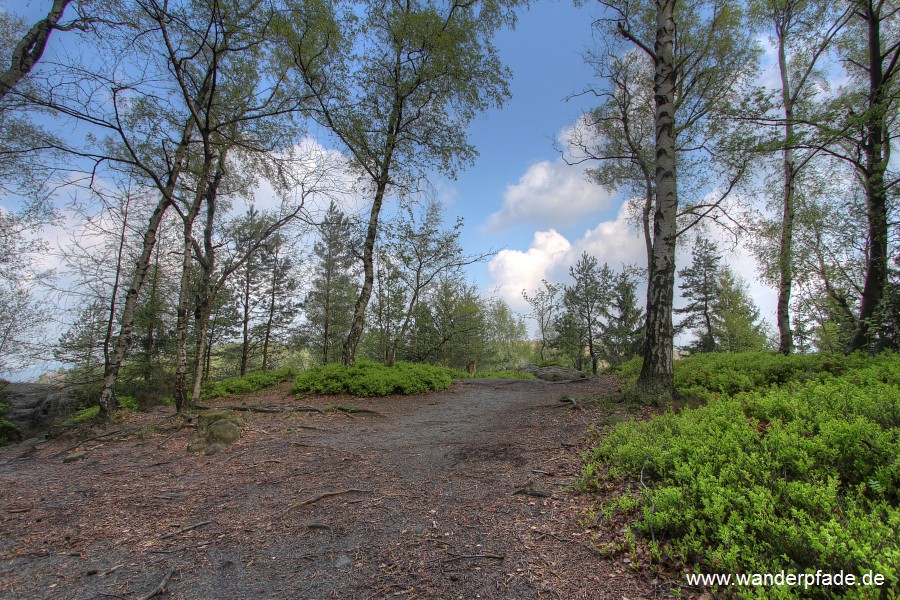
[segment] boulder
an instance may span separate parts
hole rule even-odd
[[[220,419],[210,424],[206,430],[206,439],[209,444],[220,444],[227,445],[239,440],[241,429],[231,421],[224,419]]]
[[[555,365],[541,367],[532,364],[522,367],[523,371],[532,374],[539,379],[552,382],[573,381],[588,379],[586,374],[573,368]]]
[[[40,426],[52,418],[66,416],[79,406],[80,402],[71,395],[71,389],[65,388],[61,389],[53,385],[28,383],[10,383],[5,385],[0,395],[0,402],[4,402],[10,405],[10,409],[2,416],[24,431]]]
[[[240,415],[234,411],[226,409],[212,409],[200,413],[198,420],[198,431],[196,437],[188,445],[188,452],[197,452],[202,451],[209,456],[224,450],[226,446],[240,439],[241,428],[243,421]]]

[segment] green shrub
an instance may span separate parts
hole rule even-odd
[[[22,433],[19,427],[6,419],[0,417],[0,446],[4,446],[16,442],[21,441],[22,437]],[[7,404],[5,409],[0,410],[0,414],[1,414],[10,408]]]
[[[448,369],[453,379],[487,378],[504,379],[517,379],[532,380],[537,379],[533,374],[514,369],[508,369],[497,371],[479,371],[474,374],[470,374],[466,371],[458,369]]]
[[[118,405],[121,410],[125,410],[133,412],[137,412],[141,409],[138,403],[132,396],[123,396],[117,396]]]
[[[349,394],[360,397],[383,396],[395,394],[416,394],[448,388],[452,383],[453,370],[438,366],[400,362],[391,367],[369,361],[361,360],[348,368],[336,363],[314,367],[296,377],[294,381],[293,392],[297,394]]]
[[[599,487],[607,479],[624,477],[642,480],[649,488],[638,496],[642,505],[636,527],[659,542],[655,552],[676,555],[702,572],[767,573],[824,569],[863,574],[870,569],[887,577],[886,589],[898,584],[900,564],[900,356],[790,357],[761,354],[739,355],[700,356],[678,362],[688,366],[676,367],[676,384],[710,394],[708,406],[663,414],[646,421],[621,423],[587,455],[581,481],[586,488]],[[751,595],[764,592],[745,587],[738,593]]]
[[[785,356],[772,352],[749,352],[745,353],[703,353],[675,361],[673,365],[676,390],[683,399],[707,401],[721,394],[729,395],[796,382],[815,381],[865,368],[873,361],[860,352],[850,356],[824,354],[816,355],[795,355]],[[642,357],[636,357],[614,368],[612,372],[625,380],[626,385],[632,385],[638,378],[642,365]]]
[[[474,377],[479,378],[513,379],[533,380],[537,378],[533,374],[522,371],[510,369],[499,371],[480,371],[475,374]]]
[[[233,395],[249,393],[275,385],[296,376],[297,372],[289,367],[273,371],[250,373],[240,377],[233,377],[210,383],[205,386],[201,396],[203,400],[226,397]]]
[[[80,410],[74,413],[63,422],[63,425],[73,425],[90,421],[98,417],[100,409],[100,405],[95,405]]]

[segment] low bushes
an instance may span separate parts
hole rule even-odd
[[[662,414],[644,422],[631,421],[617,425],[587,456],[582,479],[587,488],[600,487],[605,480],[624,478],[641,479],[648,488],[631,499],[637,500],[636,529],[658,541],[651,545],[658,556],[673,555],[700,572],[769,573],[826,569],[832,572],[865,573],[870,569],[887,577],[886,590],[898,584],[900,562],[900,356],[854,357],[803,356],[783,357],[769,354],[698,356],[675,363],[678,390],[710,397],[707,406]],[[786,590],[747,588],[740,594],[780,594]]]
[[[537,378],[533,374],[514,369],[508,369],[497,371],[478,371],[473,374],[457,369],[452,369],[451,374],[454,379],[486,378],[501,379],[516,379],[533,380]]]
[[[334,364],[314,367],[296,377],[294,381],[293,390],[294,394],[349,394],[360,397],[383,396],[395,394],[415,394],[448,388],[452,382],[452,369],[430,365],[399,362],[392,367],[372,362],[360,360],[350,367]]]
[[[22,432],[17,426],[3,417],[4,414],[10,409],[10,405],[0,401],[0,446],[8,445],[9,444],[20,441],[22,437]]]
[[[250,373],[243,376],[228,378],[207,384],[200,395],[203,400],[225,397],[257,391],[295,377],[297,373],[294,369],[284,368],[273,371]]]

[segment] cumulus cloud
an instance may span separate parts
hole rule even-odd
[[[532,291],[540,287],[542,278],[557,283],[568,282],[568,268],[574,265],[584,251],[597,258],[600,264],[605,263],[618,270],[623,264],[644,266],[646,261],[643,241],[628,223],[627,209],[623,204],[614,220],[602,222],[592,229],[585,231],[582,237],[572,242],[553,229],[536,232],[527,250],[504,250],[498,253],[488,265],[488,272],[493,281],[492,288],[516,310],[527,311],[528,307],[521,295],[522,290]]]
[[[567,165],[563,160],[541,161],[529,167],[516,184],[507,186],[504,194],[502,208],[490,216],[484,228],[489,231],[503,231],[516,225],[529,223],[555,227],[574,224],[587,215],[608,208],[614,193],[586,179],[584,167]]]

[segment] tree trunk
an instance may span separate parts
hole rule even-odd
[[[151,216],[144,234],[142,250],[136,262],[134,275],[126,295],[121,318],[121,324],[114,351],[105,369],[99,401],[101,414],[106,415],[116,407],[115,389],[118,379],[119,370],[130,345],[134,318],[138,297],[144,283],[157,238],[157,233],[165,213],[172,204],[173,200],[172,194],[180,176],[194,124],[192,119],[188,118],[165,185],[161,191],[162,196]]]
[[[272,277],[271,284],[271,290],[268,314],[265,330],[262,354],[262,371],[266,371],[268,367],[268,352],[270,339],[274,318],[277,290],[279,245],[277,243],[274,248]]]
[[[187,399],[187,388],[186,384],[187,374],[186,336],[188,320],[188,304],[190,296],[190,273],[193,262],[192,253],[192,230],[196,213],[192,207],[191,211],[185,216],[183,222],[183,252],[182,271],[177,309],[176,332],[176,368],[174,390],[177,411],[181,412],[186,407]]]
[[[34,24],[15,47],[10,66],[0,77],[0,100],[28,74],[40,59],[44,51],[51,32],[56,28],[70,0],[55,0],[46,18]]]
[[[656,134],[656,208],[654,216],[654,235],[647,295],[647,309],[643,363],[636,390],[643,402],[659,405],[670,403],[674,399],[673,348],[674,332],[672,322],[675,270],[675,246],[677,230],[676,222],[678,205],[676,176],[675,137],[675,96],[676,74],[674,60],[674,41],[675,31],[674,10],[675,0],[657,0],[657,21],[655,51],[654,91],[656,110],[655,124]]]
[[[206,221],[204,225],[204,256],[200,263],[202,274],[197,295],[195,314],[196,355],[193,376],[191,394],[191,404],[198,404],[200,400],[202,377],[203,358],[213,301],[220,288],[224,284],[227,273],[223,273],[221,277],[213,284],[213,278],[216,266],[215,259],[215,246],[213,242],[213,236],[218,190],[224,176],[225,162],[227,148],[218,156],[218,164],[212,181],[208,184],[206,192]]]
[[[779,267],[779,283],[777,305],[777,321],[779,332],[779,352],[785,356],[793,352],[793,332],[790,319],[790,303],[792,291],[792,265],[793,259],[792,246],[795,212],[794,204],[795,196],[795,183],[797,171],[792,147],[794,135],[794,103],[791,91],[786,52],[784,34],[780,33],[779,38],[778,58],[782,85],[782,99],[785,117],[783,161],[783,173],[782,214],[778,261]]]
[[[885,175],[890,156],[890,140],[885,137],[886,130],[887,96],[894,71],[886,79],[884,70],[880,37],[881,16],[869,0],[864,6],[868,29],[869,95],[866,129],[868,143],[864,144],[865,162],[863,174],[866,196],[868,227],[868,252],[865,278],[856,330],[848,346],[848,353],[862,349],[872,342],[871,322],[883,297],[887,281],[888,233]]]
[[[249,333],[250,309],[250,298],[251,274],[249,260],[246,269],[243,293],[242,339],[241,358],[239,375],[242,376],[246,375],[249,355],[250,338]]]
[[[377,236],[379,216],[387,187],[387,177],[378,182],[369,220],[366,237],[364,241],[363,254],[364,280],[354,311],[354,315],[350,330],[343,351],[343,365],[350,366],[355,361],[358,344],[361,338],[364,326],[366,309],[372,292],[374,279],[374,267],[373,263],[374,247]]]
[[[159,202],[150,218],[144,236],[141,253],[136,262],[134,275],[128,290],[122,312],[120,329],[114,350],[106,364],[99,401],[101,413],[105,415],[115,409],[117,405],[115,394],[115,389],[118,379],[119,370],[129,347],[133,333],[134,317],[138,298],[147,274],[153,249],[156,243],[156,234],[166,211],[171,205],[171,197],[164,197]]]

